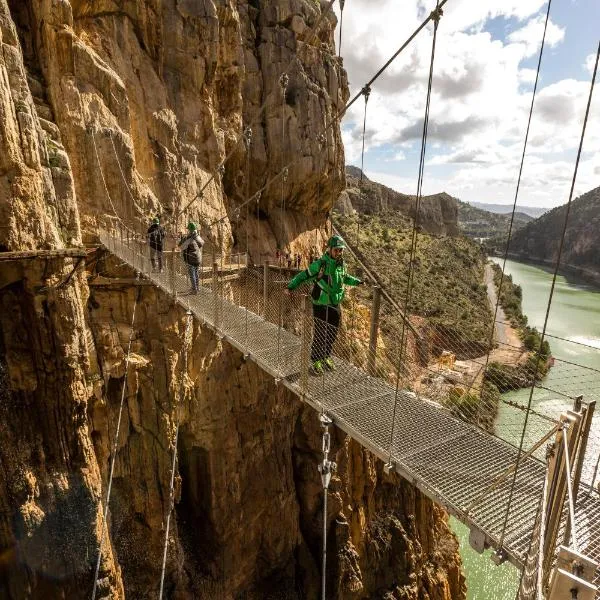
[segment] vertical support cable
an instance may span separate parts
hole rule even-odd
[[[417,187],[417,193],[415,201],[415,211],[411,244],[411,250],[404,308],[404,313],[409,320],[409,304],[411,299],[412,285],[414,274],[414,257],[416,252],[417,236],[423,180],[428,128],[433,76],[433,72],[437,34],[440,19],[443,14],[438,2],[430,17],[434,24],[426,103],[423,127]],[[393,444],[395,428],[395,423],[399,393],[400,381],[406,336],[406,323],[403,319],[398,362],[396,370],[395,396],[389,443],[388,465],[392,465]]]
[[[365,139],[366,129],[367,107],[371,91],[370,86],[363,86],[362,92],[365,98],[364,111],[362,134],[361,164],[359,186],[359,197],[364,212],[363,186],[364,170]],[[356,249],[359,249],[359,242],[360,222],[358,218],[357,219]]]
[[[577,174],[588,120],[600,55],[600,43],[599,41],[596,57],[582,129],[570,190],[559,248],[557,256],[545,317],[538,350],[536,357],[535,365],[522,432],[508,501],[499,545],[501,549],[503,543],[515,488],[518,470],[520,463],[525,436],[535,388],[535,383],[539,373],[539,366],[543,345],[545,340],[551,307],[563,250]]]
[[[281,215],[281,243],[282,249],[288,246],[283,243],[285,236],[285,227],[286,207],[285,188],[288,171],[284,166],[281,181],[281,204],[282,208]],[[285,136],[285,115],[286,95],[287,87],[289,83],[289,76],[285,73],[281,76],[279,81],[282,93],[282,161],[285,156],[285,150],[284,146]],[[283,309],[283,294],[279,292],[279,304],[277,346],[277,368],[280,369],[281,365],[281,351],[282,331]],[[283,271],[280,268],[280,280]]]
[[[534,108],[538,84],[541,65],[545,45],[545,41],[552,0],[549,0],[547,8],[544,27],[538,59],[536,74],[532,95],[523,147],[514,199],[503,260],[500,282],[498,288],[496,302],[494,308],[494,313],[491,325],[485,364],[483,368],[484,378],[488,366],[494,339],[495,329],[505,275],[506,264],[511,240],[523,169],[528,142],[531,121]],[[479,425],[481,400],[477,406],[476,420]]]
[[[102,556],[102,549],[105,537],[105,533],[108,528],[108,524],[107,520],[116,460],[120,430],[124,405],[125,393],[127,382],[127,378],[131,349],[134,332],[134,328],[137,305],[141,294],[141,286],[138,286],[132,312],[132,318],[125,362],[125,369],[118,414],[116,429],[112,451],[111,461],[103,518],[102,529],[96,565],[94,574],[94,578],[92,594],[92,600],[96,598],[98,578]],[[137,273],[137,279],[139,280],[141,274]]]
[[[182,355],[183,363],[178,401],[175,407],[175,418],[176,424],[175,435],[173,445],[173,454],[172,458],[170,483],[169,500],[166,524],[159,593],[158,599],[162,600],[167,557],[171,515],[174,507],[174,485],[177,456],[178,440],[180,425],[179,411],[181,407],[185,378],[187,371],[188,347],[190,342],[189,333],[193,318],[192,312],[188,310],[186,314],[187,318],[182,348]]]
[[[339,32],[338,55],[338,59],[341,59],[342,37],[343,19],[343,13],[345,4],[345,0],[339,0],[340,8],[340,23]]]
[[[328,428],[333,422],[326,414],[322,413],[319,417],[321,425],[323,429],[322,441],[323,461],[317,466],[321,477],[324,495],[323,500],[322,560],[321,600],[326,600],[326,575],[327,553],[327,511],[328,489],[330,482],[332,473],[336,471],[337,466],[335,462],[329,460],[328,456],[330,451],[330,436]]]

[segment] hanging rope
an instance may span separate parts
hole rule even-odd
[[[404,307],[403,312],[408,320],[414,273],[414,260],[416,251],[418,226],[421,201],[427,138],[432,86],[436,43],[439,21],[443,13],[441,9],[442,2],[432,11],[430,18],[434,24],[428,83],[425,112],[421,144],[417,191],[415,202],[415,211],[412,234],[408,276]],[[401,370],[404,356],[404,348],[406,341],[406,325],[403,319],[402,325],[399,357],[396,370],[396,379],[393,415],[391,426],[388,464],[392,464],[393,443],[398,400],[399,396]]]
[[[489,364],[490,357],[494,341],[495,330],[504,280],[509,248],[512,237],[513,228],[519,193],[530,128],[535,101],[538,83],[548,24],[552,0],[549,0],[547,8],[540,50],[538,58],[535,81],[531,101],[521,159],[514,199],[510,220],[502,267],[501,276],[491,324],[488,345],[488,351],[486,354],[485,365],[483,369],[484,377]],[[479,426],[479,420],[481,400],[477,407],[477,423]],[[471,391],[471,386],[467,393]]]
[[[188,310],[186,314],[187,318],[181,354],[183,363],[182,366],[181,379],[177,405],[175,407],[174,413],[176,426],[173,444],[173,452],[172,456],[169,498],[167,513],[161,573],[159,593],[159,600],[162,600],[168,548],[171,515],[174,507],[174,486],[177,457],[178,440],[180,425],[179,411],[181,406],[185,381],[185,377],[187,373],[188,351],[190,343],[190,333],[193,320],[193,316],[192,312]]]
[[[528,421],[535,388],[535,382],[538,377],[543,345],[545,340],[551,306],[562,255],[577,175],[589,114],[594,88],[600,54],[600,41],[599,43],[590,88],[574,170],[559,247],[554,271],[551,286],[540,342],[536,357],[535,366],[530,389],[527,407],[518,450],[503,526],[499,544],[500,548],[503,544],[515,487],[518,470],[520,464]]]
[[[125,362],[125,367],[115,434],[113,443],[109,476],[101,529],[101,535],[96,565],[94,575],[92,595],[92,600],[95,600],[97,591],[98,578],[102,556],[102,550],[105,537],[108,527],[108,513],[111,495],[118,445],[127,381],[128,369],[134,332],[134,328],[137,304],[141,295],[141,287],[138,287],[137,293],[134,302],[132,313],[132,317],[126,355]],[[136,278],[140,278],[139,271]]]
[[[338,55],[338,59],[341,59],[342,38],[343,18],[343,13],[345,4],[345,0],[340,0],[339,5],[340,3],[340,23],[339,32]]]

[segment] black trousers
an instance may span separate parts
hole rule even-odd
[[[338,333],[338,329],[341,322],[341,307],[330,306],[313,304],[313,322],[314,326],[311,353],[311,362],[324,359],[330,356],[334,344]]]

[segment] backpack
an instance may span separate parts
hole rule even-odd
[[[185,263],[191,265],[195,266],[199,266],[201,262],[201,245],[193,238],[183,251],[183,259]]]
[[[161,248],[163,240],[164,235],[161,227],[157,226],[150,231],[148,235],[148,240],[151,247],[156,249]]]
[[[320,266],[318,274],[316,276],[313,288],[311,294],[311,296],[314,301],[318,301],[323,290],[318,284],[319,281],[323,279],[326,266],[326,261],[320,258]]]

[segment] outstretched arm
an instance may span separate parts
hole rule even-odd
[[[344,284],[347,285],[352,286],[356,286],[363,285],[364,281],[360,280],[360,279],[350,275],[345,275],[344,280]]]
[[[294,290],[304,282],[318,274],[321,267],[321,260],[323,259],[318,259],[309,265],[307,269],[297,274],[287,285],[287,289]]]

